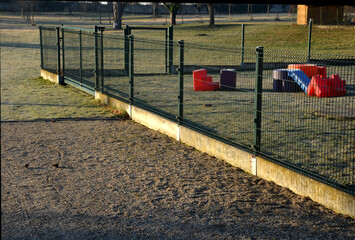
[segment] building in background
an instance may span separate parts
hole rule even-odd
[[[343,23],[344,7],[345,6],[331,5],[318,6],[314,5],[298,5],[297,10],[297,24],[300,25],[307,25],[309,21],[309,19],[312,19],[312,23],[314,24],[323,25],[336,25],[341,24]]]

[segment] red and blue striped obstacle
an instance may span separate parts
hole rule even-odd
[[[273,71],[273,90],[277,92],[293,92],[302,91],[302,90],[310,96],[327,97],[331,97],[342,96],[346,94],[346,90],[345,88],[346,82],[340,78],[337,74],[334,74],[329,78],[326,77],[326,68],[318,66],[314,64],[290,64],[287,69],[277,69]],[[293,85],[297,84],[298,89]]]

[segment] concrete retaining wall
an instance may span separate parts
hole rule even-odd
[[[59,84],[60,82],[60,75],[53,73],[50,72],[45,70],[41,69],[41,77],[44,79],[48,80],[52,82],[57,83]]]

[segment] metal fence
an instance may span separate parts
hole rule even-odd
[[[265,157],[271,161],[355,195],[354,177],[355,163],[355,115],[354,99],[355,95],[355,56],[341,56],[265,49],[261,47],[232,49],[225,46],[216,46],[170,41],[173,67],[167,72],[167,43],[163,40],[141,39],[132,35],[118,36],[106,35],[96,29],[90,31],[68,28],[61,28],[59,37],[54,29],[40,28],[42,69],[59,73],[62,68],[65,83],[69,83],[92,93],[96,90],[158,114],[229,144],[242,148],[251,153]],[[312,64],[326,71],[327,78],[337,74],[345,85],[342,96],[332,97],[324,97],[310,96],[288,76],[281,81],[274,74],[304,63]],[[215,91],[194,91],[193,70],[206,69],[208,77],[203,80],[209,85],[218,86]],[[235,69],[236,81],[232,85],[221,80],[221,71],[231,71],[227,69]],[[62,65],[56,65],[58,55],[62,61]],[[58,54],[56,46],[62,47]]]

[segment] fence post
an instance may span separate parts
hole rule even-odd
[[[65,67],[65,45],[64,30],[62,27],[61,30],[62,35],[60,39],[62,43],[62,73],[60,78],[60,82],[58,83],[63,84],[64,84]],[[62,25],[63,27],[63,24]]]
[[[177,43],[179,43],[179,65],[178,69],[179,87],[179,93],[178,100],[179,98],[178,107],[178,115],[177,120],[178,118],[178,124],[180,124],[183,120],[183,105],[184,81],[184,40],[181,40]]]
[[[310,17],[309,21],[309,25],[308,40],[308,53],[307,62],[310,62],[311,46],[311,41],[312,25],[312,20]]]
[[[40,61],[41,59],[40,66],[42,70],[43,68],[43,47],[42,32],[42,26],[39,26],[40,42]]]
[[[171,73],[173,72],[173,27],[172,25],[168,27],[168,36],[169,40],[168,45],[169,46],[168,49],[168,66],[169,68],[168,72]]]
[[[59,84],[63,84],[62,80],[61,71],[62,73],[61,64],[61,46],[60,39],[61,41],[60,34],[60,27],[56,27],[56,32],[57,44],[56,42],[57,46],[57,68],[58,82]]]
[[[254,110],[255,108],[254,117],[254,155],[256,156],[259,151],[260,151],[261,143],[261,126],[262,96],[262,85],[263,63],[263,47],[257,47],[256,49],[257,53],[256,62],[256,73],[255,86],[254,105],[255,103]]]
[[[98,39],[97,26],[95,26],[95,30],[94,34],[95,42],[94,49],[95,47],[95,71],[94,69],[95,77],[95,90],[98,90],[99,83],[98,70],[99,70],[98,63],[99,65],[98,56]]]
[[[125,74],[128,74],[129,72],[129,39],[128,39],[130,34],[131,36],[131,31],[128,25],[127,24],[124,30],[124,53],[125,69]]]
[[[100,70],[101,68],[100,74],[101,80],[100,85],[101,83],[101,90],[100,88],[101,92],[102,92],[104,88],[104,51],[103,40],[103,36],[104,28],[100,28],[100,33],[101,31],[100,38],[101,42],[100,43],[101,54],[100,55],[101,59],[100,64]]]
[[[131,104],[133,103],[134,99],[134,35],[129,35],[129,78],[130,90],[129,99]]]
[[[168,37],[168,28],[166,28],[165,31],[165,73],[168,73],[168,40],[169,42]]]
[[[56,33],[57,43],[56,41],[57,49],[57,73],[60,77],[61,62],[60,55],[60,28],[58,27],[56,27]]]
[[[245,34],[244,36],[245,32],[245,26],[246,25],[242,24],[242,29],[241,44],[241,67],[243,70],[244,66],[244,40]]]
[[[82,32],[83,31],[79,30],[79,56],[80,60],[79,58],[80,62],[79,61],[80,66],[79,64],[80,70],[80,84],[82,84],[82,76],[83,78],[82,74],[83,70],[82,72],[82,60],[83,62],[82,57]]]

